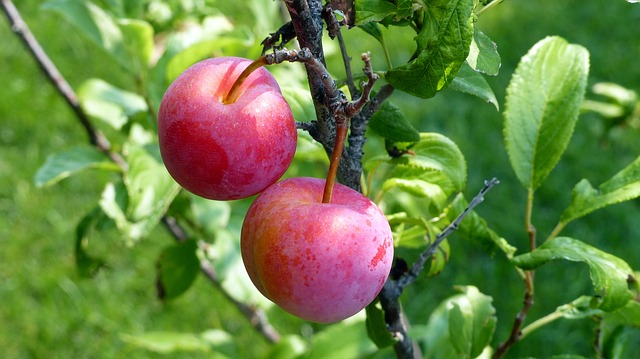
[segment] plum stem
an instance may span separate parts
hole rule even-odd
[[[334,184],[342,154],[346,137],[347,137],[349,119],[344,117],[337,121],[336,137],[333,151],[331,155],[330,164],[324,189],[322,203],[330,203],[331,201]]]
[[[310,61],[312,57],[311,53],[308,49],[304,48],[298,51],[294,50],[277,50],[272,53],[261,56],[250,64],[243,71],[235,81],[227,94],[223,99],[222,103],[226,105],[236,102],[240,94],[240,89],[243,83],[249,76],[252,73],[259,68],[266,65],[277,64],[287,61],[290,62],[306,62]]]
[[[248,77],[252,73],[259,68],[267,64],[265,56],[261,56],[250,64],[244,70],[235,81],[232,86],[225,98],[223,99],[222,103],[226,105],[231,104],[236,102],[240,94],[240,89],[243,83]]]

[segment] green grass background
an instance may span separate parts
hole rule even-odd
[[[109,267],[90,280],[77,277],[73,255],[75,225],[95,204],[109,176],[90,171],[51,188],[36,188],[31,179],[48,154],[86,142],[86,137],[67,106],[47,80],[4,20],[0,21],[0,248],[0,356],[4,358],[98,358],[161,357],[125,344],[119,335],[156,331],[200,332],[212,328],[222,328],[237,338],[239,357],[252,357],[266,350],[267,345],[213,287],[200,278],[186,295],[166,305],[155,299],[155,260],[161,248],[173,242],[161,229],[137,247],[127,248],[114,234],[101,236],[95,250],[107,260]],[[558,35],[586,47],[591,53],[590,84],[608,80],[640,92],[640,7],[621,0],[507,1],[480,18],[478,26],[498,44],[503,63],[499,76],[490,80],[503,106],[504,90],[519,59],[537,41],[548,35]],[[522,249],[526,246],[523,220],[525,194],[510,169],[502,143],[501,114],[475,98],[446,91],[432,100],[420,101],[396,94],[393,101],[400,104],[421,131],[441,131],[458,143],[466,157],[469,169],[469,196],[479,190],[483,180],[496,176],[502,181],[478,210],[500,234]],[[576,129],[576,134],[560,164],[537,194],[534,217],[541,238],[551,230],[565,205],[569,203],[572,186],[583,177],[598,185],[640,154],[640,134],[631,130],[616,130],[607,134],[599,118],[583,116]],[[433,305],[452,294],[452,284],[473,284],[494,298],[501,324],[496,338],[504,339],[521,302],[523,286],[499,255],[493,258],[455,236],[451,240],[453,257],[441,276],[408,291],[404,303],[414,323],[425,322]],[[126,88],[126,77],[99,51],[59,17],[39,9],[41,1],[29,0],[16,2],[30,27],[74,88],[90,77],[99,77]],[[571,225],[563,232],[626,259],[635,269],[640,269],[639,201],[634,201],[601,210]],[[581,265],[557,262],[538,270],[536,303],[530,315],[533,319],[551,311],[557,306],[590,291],[587,269]],[[589,354],[591,340],[589,323],[560,321],[534,334],[513,348],[508,357],[537,356],[566,353]],[[175,357],[198,358],[198,352],[171,355]],[[397,58],[403,57],[402,51],[393,51]]]

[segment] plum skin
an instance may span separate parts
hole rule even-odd
[[[340,184],[335,184],[331,204],[321,203],[325,180],[310,178],[292,178],[274,184],[259,195],[247,212],[241,234],[241,248],[243,260],[250,278],[261,293],[286,311],[305,320],[323,323],[337,322],[354,315],[373,301],[382,288],[390,272],[394,251],[392,233],[384,215],[374,203],[360,193]]]
[[[215,200],[233,200],[253,196],[278,180],[288,168],[294,156],[297,139],[297,133],[291,109],[284,98],[274,77],[264,68],[256,69],[242,84],[237,102],[225,105],[221,102],[241,72],[250,64],[250,60],[233,57],[222,57],[204,60],[189,67],[170,85],[162,99],[158,115],[158,132],[160,149],[164,164],[171,175],[183,188],[202,197]]]

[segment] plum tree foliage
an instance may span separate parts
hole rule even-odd
[[[587,107],[606,116],[638,100],[633,98],[612,109],[584,100],[589,70],[589,50],[555,35],[541,39],[521,59],[507,88],[505,104],[500,106],[485,77],[498,74],[501,59],[495,43],[475,26],[500,0],[332,0],[263,0],[246,3],[195,1],[114,1],[48,0],[41,8],[66,20],[131,77],[131,88],[118,88],[107,79],[89,78],[75,90],[69,87],[33,37],[10,0],[2,0],[2,7],[18,36],[22,38],[76,114],[91,141],[49,156],[35,176],[37,186],[50,186],[70,176],[90,170],[114,173],[94,208],[78,223],[75,250],[78,271],[88,277],[102,268],[105,262],[90,250],[92,236],[111,224],[129,246],[147,239],[157,227],[163,227],[177,240],[157,258],[159,299],[170,301],[186,292],[199,274],[221,289],[273,348],[265,357],[347,357],[450,358],[503,357],[511,347],[554,320],[593,318],[583,324],[594,328],[594,349],[596,357],[618,358],[638,355],[640,312],[638,274],[624,260],[578,239],[560,235],[567,224],[601,208],[640,197],[640,162],[639,158],[597,187],[585,179],[574,185],[571,203],[563,211],[554,230],[542,239],[532,222],[535,194],[563,157],[581,110]],[[289,106],[298,130],[296,155],[285,176],[331,177],[371,199],[383,211],[392,234],[395,257],[378,297],[357,315],[341,322],[316,328],[311,338],[304,338],[295,329],[270,324],[284,313],[263,296],[279,297],[277,286],[255,288],[241,263],[240,240],[241,221],[254,198],[228,202],[206,200],[181,189],[168,173],[160,155],[158,116],[161,98],[171,83],[190,66],[209,57],[237,56],[274,63],[270,68]],[[473,210],[498,180],[468,184],[466,158],[454,141],[440,133],[418,131],[393,100],[394,93],[414,97],[417,102],[439,95],[444,88],[472,95],[503,111],[505,151],[526,195],[524,236],[527,250],[521,253],[518,238],[505,238],[490,226],[497,219],[483,218]],[[459,237],[473,239],[489,253],[504,257],[523,284],[523,296],[509,299],[521,308],[515,318],[495,311],[492,295],[472,283],[460,287],[431,311],[430,319],[422,324],[405,315],[402,304],[419,299],[404,293],[409,286],[425,286],[446,269],[451,249],[446,237],[456,230]],[[537,296],[545,292],[544,283],[534,283],[535,270],[554,260],[586,263],[593,287],[570,303],[559,303],[556,311],[540,318],[526,318]],[[124,337],[127,342],[151,350],[213,350],[223,356],[230,337],[218,342],[188,332]],[[342,35],[348,30],[375,41],[377,47],[351,61],[352,51]],[[387,36],[391,27],[413,39],[404,63],[392,63],[389,53],[399,45]],[[267,217],[283,228],[298,224],[297,233],[313,232],[322,218],[305,218],[283,225],[278,214],[270,211]],[[309,298],[323,318],[335,318],[326,310],[345,303],[343,298]],[[218,141],[229,149],[253,134],[247,127]],[[324,269],[323,285],[337,284],[344,268]],[[251,25],[236,25],[230,13],[241,11],[252,19]],[[191,155],[205,159],[215,154],[193,147],[203,137],[195,137]],[[601,90],[617,99],[626,94],[609,83]],[[364,224],[345,222],[338,230],[348,235]],[[252,165],[259,177],[270,159],[264,156]],[[310,59],[292,58],[287,48],[310,52]],[[328,67],[331,56],[344,60],[342,69]],[[263,265],[285,267],[287,263],[261,258]],[[497,337],[497,327],[511,328],[506,337]],[[259,277],[259,264],[251,263],[252,279]],[[370,57],[379,57],[385,65],[372,67]],[[480,193],[469,199],[464,193],[467,188]],[[280,245],[269,233],[268,247]],[[334,246],[342,244],[317,235],[321,239]],[[362,221],[363,217],[352,213],[348,219]],[[253,249],[251,256],[268,256]],[[283,275],[278,267],[270,275]],[[202,310],[216,310],[205,303]],[[191,101],[188,93],[179,101]]]

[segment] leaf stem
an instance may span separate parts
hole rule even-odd
[[[543,317],[538,319],[525,327],[521,331],[520,336],[521,340],[534,331],[556,320],[562,318],[562,313],[558,312],[553,312]]]

